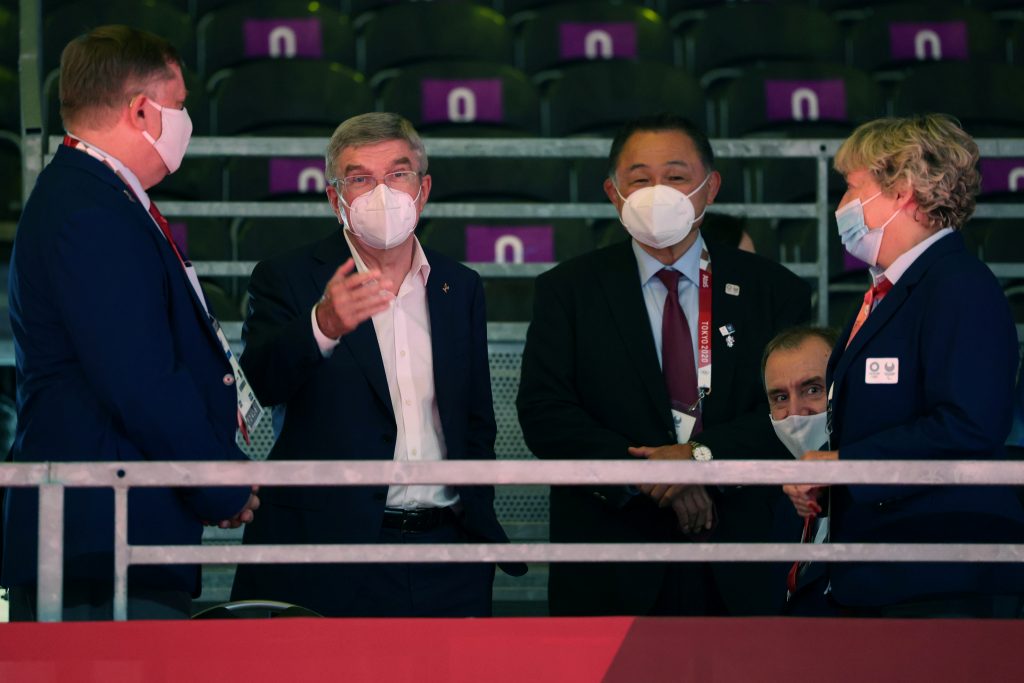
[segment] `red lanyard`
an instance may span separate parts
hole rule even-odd
[[[699,306],[697,332],[697,381],[699,393],[701,398],[711,393],[711,376],[712,304],[712,281],[710,257],[706,248],[701,251],[698,288],[699,296]]]

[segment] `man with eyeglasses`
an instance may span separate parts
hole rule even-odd
[[[449,459],[493,459],[496,428],[490,387],[483,288],[478,274],[422,246],[413,233],[432,186],[423,143],[408,120],[391,113],[369,113],[346,120],[335,131],[326,150],[327,198],[343,229],[322,240],[258,264],[250,281],[250,308],[243,332],[246,348],[240,360],[261,402],[284,410],[284,424],[269,457],[273,460],[368,460],[422,462]],[[245,544],[314,543],[398,543],[507,542],[493,509],[493,486],[384,485],[358,487],[268,487],[262,491],[263,523],[245,533]],[[493,563],[383,564],[242,565],[236,575],[232,599],[261,598],[293,602],[328,616],[490,616]],[[501,567],[512,575],[526,573],[522,564]]]

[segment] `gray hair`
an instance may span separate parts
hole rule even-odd
[[[343,149],[394,140],[402,140],[408,143],[416,155],[419,166],[416,170],[422,174],[427,172],[428,164],[426,152],[422,140],[411,123],[399,114],[384,112],[371,112],[352,117],[341,123],[333,133],[325,153],[325,177],[332,185],[338,181],[335,165],[338,157]]]

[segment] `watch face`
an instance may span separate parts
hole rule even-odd
[[[693,449],[693,459],[696,461],[709,461],[713,458],[710,449],[705,446],[699,446]]]

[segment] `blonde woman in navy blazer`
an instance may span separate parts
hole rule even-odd
[[[876,289],[841,335],[829,362],[831,450],[806,453],[805,459],[878,460],[995,460],[1005,458],[1003,445],[1010,430],[1019,344],[1007,300],[992,272],[966,249],[960,230],[973,212],[979,184],[977,144],[951,119],[941,115],[878,120],[860,126],[836,153],[835,168],[845,176],[848,187],[836,215],[846,249],[869,264]],[[829,489],[802,485],[784,487],[800,515],[831,512],[831,542],[978,543],[1020,542],[1024,535],[1024,510],[1009,486],[834,486]],[[797,613],[809,605],[851,616],[996,616],[1016,614],[1024,587],[1024,565],[972,563],[836,563],[817,582],[799,587],[790,607]]]

